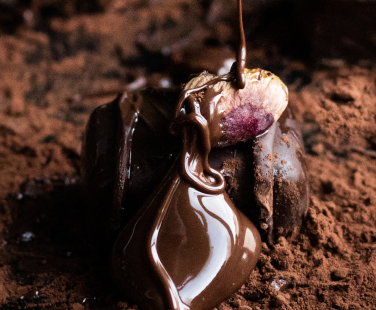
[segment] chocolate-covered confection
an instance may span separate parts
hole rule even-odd
[[[115,243],[112,259],[113,276],[124,294],[135,301],[142,309],[159,310],[209,310],[232,295],[246,280],[256,264],[260,253],[261,241],[258,231],[248,218],[235,208],[225,190],[225,182],[223,176],[208,165],[208,155],[210,151],[210,133],[208,123],[194,102],[188,98],[184,114],[176,118],[173,123],[173,131],[183,136],[183,148],[169,172],[149,200],[136,214],[120,233]]]
[[[169,126],[173,119],[179,95],[179,89],[147,89],[147,90],[127,92],[121,95],[113,102],[98,108],[91,116],[88,124],[84,141],[82,160],[83,173],[89,201],[85,219],[90,242],[94,244],[110,244],[107,238],[127,222],[144,203],[169,170],[180,149],[180,139],[169,134]],[[288,107],[278,120],[260,139],[222,148],[213,148],[209,155],[209,163],[213,168],[221,170],[227,181],[227,192],[237,207],[255,223],[268,224],[267,234],[262,237],[271,243],[277,235],[286,235],[301,225],[302,216],[308,207],[308,183],[302,142],[299,128]],[[284,230],[275,230],[281,226]]]
[[[300,139],[296,137],[295,124],[289,124],[292,115],[286,115],[277,123],[288,103],[287,87],[272,73],[259,69],[250,70],[245,68],[245,45],[241,14],[241,0],[238,0],[240,37],[236,63],[228,74],[218,76],[205,72],[191,79],[179,94],[174,90],[149,90],[123,93],[111,104],[98,108],[90,118],[84,141],[83,173],[89,197],[94,190],[96,196],[91,196],[86,225],[98,247],[114,244],[111,259],[112,275],[122,293],[146,310],[209,310],[232,295],[246,280],[256,264],[261,250],[261,236],[250,219],[261,223],[260,228],[266,231],[265,238],[272,243],[277,233],[288,233],[300,224],[307,205],[306,197],[308,193]],[[279,146],[278,138],[293,145]],[[296,165],[298,174],[288,172]],[[279,157],[281,153],[281,167],[275,159]],[[181,135],[181,140],[172,135]],[[236,209],[229,195],[234,199]],[[278,205],[280,212],[273,208]]]

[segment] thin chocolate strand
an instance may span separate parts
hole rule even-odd
[[[238,22],[239,20],[238,29],[238,43],[236,59],[236,73],[237,85],[239,89],[244,89],[246,83],[244,71],[246,63],[246,43],[243,24],[242,7],[242,0],[238,0]]]

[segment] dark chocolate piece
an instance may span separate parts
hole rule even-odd
[[[168,127],[173,118],[176,104],[179,93],[179,89],[149,89],[144,91],[127,92],[120,95],[111,103],[98,107],[91,115],[86,128],[83,143],[81,162],[81,168],[87,201],[84,212],[83,222],[84,230],[88,243],[101,250],[110,247],[117,232],[145,202],[155,186],[159,184],[169,169],[179,149],[180,139],[168,134]]]

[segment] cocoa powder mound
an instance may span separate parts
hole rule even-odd
[[[205,69],[215,72],[233,55],[231,26],[225,18],[230,12],[217,10],[224,1],[161,1],[158,5],[135,0],[125,7],[123,1],[100,1],[103,9],[91,16],[64,6],[64,14],[44,19],[44,9],[33,8],[36,20],[33,27],[19,26],[16,32],[0,35],[0,309],[111,309],[134,310],[138,307],[117,294],[108,275],[106,260],[95,255],[82,236],[79,210],[82,204],[79,167],[82,134],[90,113],[96,107],[113,99],[111,91],[137,87],[179,85],[190,73]],[[376,67],[342,64],[339,68],[319,67],[310,72],[304,63],[280,57],[276,48],[257,48],[250,46],[248,63],[265,64],[271,71],[277,62],[285,64],[280,76],[287,80],[296,73],[305,83],[289,82],[290,104],[300,122],[306,149],[311,191],[310,206],[301,230],[288,239],[281,237],[274,246],[263,244],[262,255],[247,283],[230,299],[219,306],[218,310],[303,309],[376,309],[376,184]],[[243,165],[236,161],[225,164],[229,186],[236,191],[233,172]],[[253,7],[249,3],[244,6],[252,11]],[[55,12],[61,10],[57,4]]]

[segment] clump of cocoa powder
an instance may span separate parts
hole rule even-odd
[[[221,174],[224,175],[226,182],[226,192],[230,194],[235,194],[236,196],[236,192],[239,186],[236,178],[236,174],[238,170],[242,168],[242,163],[241,159],[237,158],[233,158],[235,159],[230,159],[223,162],[222,168],[221,170]]]

